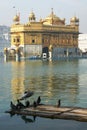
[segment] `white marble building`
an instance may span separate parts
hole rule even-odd
[[[87,51],[87,34],[79,34],[78,41],[78,47],[82,53],[86,53]]]
[[[8,47],[6,48],[10,47],[10,27],[2,25],[0,27],[0,56],[3,56],[4,52],[4,48],[5,48]]]

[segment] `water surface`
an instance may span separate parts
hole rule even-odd
[[[41,96],[42,102],[42,103],[49,104],[57,104],[58,99],[61,99],[62,105],[63,106],[74,106],[87,107],[87,59],[74,60],[56,61],[27,61],[29,60],[19,62],[11,61],[6,62],[5,63],[3,59],[0,59],[0,119],[2,123],[4,119],[5,124],[7,121],[7,125],[9,128],[9,130],[14,126],[14,122],[16,123],[18,128],[22,130],[20,125],[18,124],[17,119],[22,125],[22,129],[23,127],[23,123],[25,128],[28,125],[21,119],[20,115],[19,117],[15,116],[11,118],[11,117],[6,115],[5,111],[9,109],[10,101],[12,101],[15,103],[18,98],[20,98],[24,91],[27,89],[34,91],[34,96],[33,96],[29,99],[32,104],[34,100],[36,100],[39,95]],[[44,130],[42,129],[52,130],[52,128],[56,129],[59,128],[63,130],[61,123],[65,124],[66,128],[68,128],[71,126],[70,124],[72,124],[72,125],[71,129],[79,129],[82,126],[78,124],[80,123],[79,122],[60,120],[52,120],[40,118],[37,118],[35,122],[29,123],[30,127],[32,123],[34,125],[30,128],[31,130],[34,126],[33,130],[34,130],[37,125],[39,124],[40,125],[36,128],[39,130],[39,129]],[[51,123],[53,127],[47,125],[47,122]],[[85,123],[85,125],[84,130],[87,129],[87,123]],[[0,128],[5,126],[3,126],[0,122]],[[8,121],[5,120],[8,118]],[[39,120],[40,124],[38,122]],[[71,123],[67,124],[69,122]],[[76,125],[74,125],[75,122]],[[76,128],[78,125],[78,128]]]

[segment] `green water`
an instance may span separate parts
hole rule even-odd
[[[69,61],[26,61],[16,62],[14,61],[4,62],[3,59],[0,59],[0,102],[1,106],[0,108],[1,114],[2,114],[4,110],[8,109],[10,101],[16,102],[17,99],[20,98],[23,93],[26,89],[30,89],[30,90],[34,91],[34,97],[33,95],[30,99],[31,104],[40,94],[43,103],[50,104],[56,104],[58,99],[61,99],[62,105],[75,106],[87,107],[87,60],[85,59]]]

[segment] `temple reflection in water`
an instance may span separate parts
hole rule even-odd
[[[66,99],[67,100],[66,102],[76,103],[77,101],[77,96],[79,91],[78,76],[78,72],[77,74],[78,68],[78,60],[77,62],[74,69],[73,64],[71,61],[70,63],[64,62],[60,62],[56,64],[55,64],[52,62],[45,62],[45,63],[41,61],[28,61],[24,62],[24,61],[22,62],[12,62],[12,78],[11,85],[13,100],[16,101],[24,92],[27,89],[34,91],[34,95],[30,98],[30,100],[35,99],[40,95],[42,99],[43,102],[47,103],[52,102],[55,104],[56,102],[59,98],[62,99],[62,103],[64,103]],[[71,69],[69,71],[69,65]]]
[[[12,92],[12,96],[14,97],[12,97],[15,102],[24,92],[25,90],[24,80],[25,76],[24,77],[25,73],[24,74],[25,63],[23,62],[18,63],[20,62],[14,62],[13,60],[12,65],[12,78],[11,82]]]

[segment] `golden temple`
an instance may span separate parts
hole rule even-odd
[[[10,50],[12,50],[12,53],[17,54],[15,53],[19,53],[21,57],[36,56],[41,56],[45,53],[47,57],[51,58],[57,56],[57,57],[61,55],[66,56],[77,54],[78,47],[78,43],[79,25],[79,19],[75,16],[70,19],[70,23],[66,25],[66,21],[64,17],[64,19],[62,19],[55,15],[55,14],[52,8],[50,15],[48,15],[45,19],[41,19],[38,21],[37,22],[36,17],[33,11],[29,14],[29,21],[26,23],[25,24],[21,24],[20,19],[20,14],[16,14],[16,16],[14,16],[13,21],[14,22],[11,27],[11,46]],[[7,49],[4,50],[7,51]],[[11,56],[11,53],[10,54]]]

